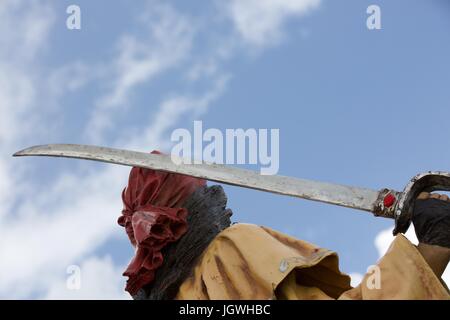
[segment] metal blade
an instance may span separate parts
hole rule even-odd
[[[163,171],[191,176],[221,183],[306,199],[372,212],[380,192],[368,189],[314,181],[275,175],[260,175],[258,172],[224,165],[207,163],[197,164],[175,164],[169,156],[94,146],[66,144],[51,144],[31,147],[15,153],[14,156],[46,156],[84,159]]]

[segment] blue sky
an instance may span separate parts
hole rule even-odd
[[[192,129],[194,120],[202,120],[204,128],[280,128],[280,174],[378,189],[385,187],[401,189],[414,174],[427,170],[450,170],[448,145],[450,109],[450,6],[446,0],[345,1],[317,0],[241,1],[123,1],[8,1],[0,3],[0,220],[0,298],[128,298],[123,292],[125,279],[121,275],[133,252],[124,231],[115,222],[121,211],[120,193],[127,180],[129,169],[96,163],[56,159],[13,159],[10,155],[21,148],[42,143],[75,143],[98,144],[147,151],[155,149],[170,151],[170,133],[177,128]],[[377,260],[390,241],[392,222],[357,211],[239,188],[225,186],[235,221],[264,225],[339,252],[342,271],[361,274]],[[66,289],[66,267],[79,264],[82,272],[82,289],[73,291]],[[65,9],[72,4],[81,6],[82,30],[67,30]],[[380,5],[382,30],[368,30],[366,8],[372,4]]]

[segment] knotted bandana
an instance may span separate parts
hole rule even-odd
[[[177,241],[187,230],[187,220],[188,211],[182,206],[185,201],[198,187],[206,185],[206,180],[180,175],[135,167],[131,170],[128,185],[123,191],[122,196],[124,207],[122,215],[118,220],[119,225],[124,227],[131,242],[136,249],[136,253],[123,275],[129,277],[127,282],[126,289],[131,295],[135,295],[142,287],[152,282],[156,271],[163,263],[162,249],[170,243]],[[151,153],[160,153],[155,151]]]

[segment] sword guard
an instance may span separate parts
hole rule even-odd
[[[446,191],[450,191],[450,172],[432,171],[423,173],[419,174],[412,178],[405,188],[402,193],[398,193],[397,202],[390,208],[388,208],[389,213],[393,213],[395,220],[395,227],[393,233],[395,235],[399,233],[405,233],[408,229],[411,223],[412,214],[414,209],[414,204],[417,197],[421,192]]]
[[[395,219],[395,211],[396,205],[402,193],[391,189],[381,189],[373,211],[374,215],[378,217],[383,217],[388,218]]]

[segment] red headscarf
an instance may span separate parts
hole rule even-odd
[[[169,243],[177,241],[187,230],[187,209],[180,207],[185,201],[198,187],[206,185],[206,180],[175,174],[140,168],[133,168],[130,173],[128,186],[124,189],[122,196],[124,207],[122,215],[118,220],[119,225],[124,227],[131,242],[136,248],[136,253],[123,275],[129,277],[127,282],[126,289],[130,294],[134,295],[144,286],[152,282],[156,271],[163,263],[162,249]],[[151,153],[160,154],[156,150]]]

